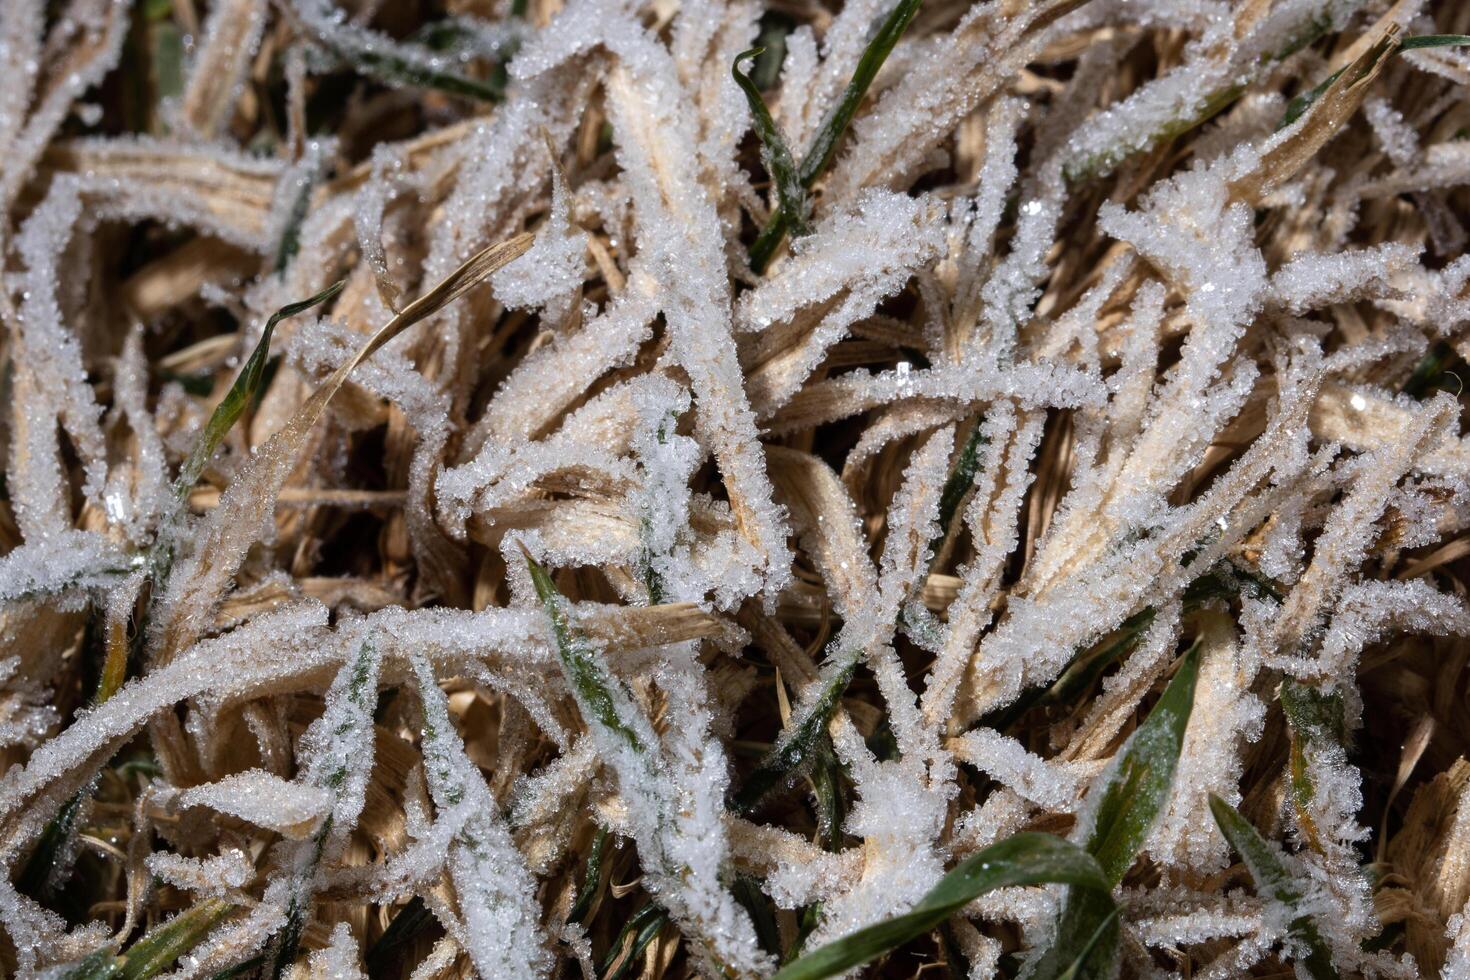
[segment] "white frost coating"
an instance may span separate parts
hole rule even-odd
[[[731,330],[729,282],[715,208],[693,170],[697,147],[690,120],[676,110],[683,98],[669,55],[635,22],[622,18],[610,3],[602,15],[603,42],[617,54],[618,64],[609,77],[608,106],[619,160],[633,195],[639,251],[662,287],[658,303],[667,319],[673,355],[690,377],[696,400],[696,435],[715,456],[725,478],[739,529],[760,553],[765,588],[773,595],[791,576],[783,514],[771,501],[771,488],[757,444],[755,420],[746,397]]]
[[[1081,795],[1078,774],[1070,771],[1066,764],[1057,764],[1041,758],[1028,751],[1016,740],[987,728],[978,728],[967,733],[950,746],[959,758],[1007,786],[1020,796],[1039,806],[1063,812],[1074,812]]]
[[[1196,683],[1194,705],[1181,753],[1168,805],[1144,848],[1160,865],[1172,864],[1193,868],[1225,868],[1229,861],[1229,850],[1209,811],[1209,795],[1217,795],[1233,806],[1239,806],[1243,743],[1260,738],[1267,707],[1249,691],[1255,673],[1244,663],[1231,625],[1220,616],[1209,613],[1202,631],[1201,663]]]
[[[0,778],[0,853],[14,873],[59,805],[146,727],[163,772],[133,815],[135,843],[167,842],[142,868],[174,888],[242,906],[179,964],[174,978],[209,977],[264,948],[311,976],[361,978],[362,906],[422,899],[447,932],[413,974],[539,975],[606,955],[606,921],[565,927],[565,901],[592,821],[627,839],[642,897],[668,911],[690,970],[750,980],[776,970],[737,894],[747,873],[780,908],[823,907],[809,948],[911,908],[954,863],[1020,830],[1088,826],[1083,800],[1184,643],[1202,644],[1194,710],[1169,798],[1119,898],[1125,971],[1230,978],[1304,954],[1285,910],[1240,880],[1221,896],[1200,889],[1233,859],[1208,814],[1207,795],[1258,802],[1266,704],[1283,680],[1341,698],[1348,732],[1452,701],[1450,687],[1383,683],[1427,652],[1403,633],[1470,635],[1470,608],[1450,590],[1470,519],[1470,451],[1454,395],[1402,392],[1421,357],[1466,352],[1470,266],[1453,203],[1470,177],[1470,151],[1456,133],[1470,61],[1450,50],[1395,56],[1354,119],[1298,161],[1285,152],[1312,127],[1275,128],[1288,101],[1391,20],[1417,34],[1460,29],[1443,7],[1334,0],[1114,0],[981,3],[947,18],[926,5],[894,49],[813,191],[815,235],[786,242],[766,275],[749,268],[748,241],[769,212],[742,166],[757,146],[729,64],[776,15],[796,25],[771,103],[800,157],[893,0],[786,6],[755,0],[569,0],[539,29],[497,0],[434,24],[433,40],[375,0],[220,0],[210,11],[172,137],[80,135],[116,129],[116,92],[76,100],[116,59],[132,6],[115,0],[0,3],[0,196],[10,265],[0,302],[7,465],[0,520],[0,745],[24,762]],[[1405,953],[1363,953],[1377,900],[1359,871],[1382,775],[1327,738],[1302,747],[1313,800],[1250,816],[1277,841],[1345,976],[1413,977]],[[832,854],[809,842],[799,776],[746,817],[726,803],[777,708],[767,662],[795,694],[797,731],[828,684],[849,683],[823,715],[854,803]],[[346,276],[329,321],[298,316],[282,327],[283,367],[230,443],[222,495],[206,480],[166,529],[173,575],[145,589],[157,525],[178,507],[168,477],[270,312]],[[425,292],[472,252],[523,230],[538,232],[531,252],[367,361],[309,435],[249,453],[408,291]],[[950,926],[976,977],[1048,941],[1061,889],[1010,887],[971,903]],[[303,143],[299,101],[309,45],[367,54],[341,147]],[[24,976],[74,960],[109,939],[100,926],[77,931],[0,882],[0,919]],[[570,623],[608,672],[612,711],[565,678],[516,544],[558,568]],[[141,615],[142,672],[106,703],[71,713],[53,689],[98,642],[124,641]],[[491,108],[383,81],[383,57],[449,73],[507,64],[505,102]],[[286,117],[235,110],[234,94],[265,30],[287,42]],[[1050,682],[1146,609],[1153,628],[1082,691]],[[1462,807],[1436,875],[1457,880],[1470,818]],[[1470,927],[1454,918],[1447,975],[1470,977]],[[379,686],[423,694],[423,732],[409,696],[373,722]],[[408,773],[383,839],[377,780]],[[1406,753],[1416,794],[1442,752]],[[1418,902],[1432,944],[1450,903]],[[249,151],[198,139],[224,120]],[[289,228],[301,245],[285,269],[273,262]],[[213,397],[171,380],[209,373]],[[972,486],[947,485],[966,452]],[[312,71],[350,67],[314,49]],[[940,494],[958,515],[940,535]]]
[[[82,531],[63,531],[14,548],[0,559],[0,602],[12,602],[28,598],[58,598],[80,601],[76,593],[103,589],[116,584],[137,566],[133,558],[98,534]]]
[[[767,418],[794,394],[835,343],[844,338],[852,324],[873,313],[882,299],[900,290],[912,273],[931,262],[940,251],[942,228],[933,202],[880,192],[863,195],[852,213],[839,213],[797,243],[795,255],[781,265],[774,275],[736,302],[736,329],[767,330],[779,338],[782,326],[801,314],[821,317],[798,344],[750,373],[747,384],[759,417]]]
[[[424,769],[436,807],[442,811],[465,804],[473,810],[448,848],[448,868],[467,930],[467,950],[478,971],[485,977],[533,977],[549,975],[552,962],[540,930],[540,910],[535,898],[535,884],[499,815],[499,806],[478,770],[467,756],[447,710],[447,702],[422,654],[412,653],[409,658],[424,713]]]
[[[551,210],[528,251],[492,275],[491,280],[497,298],[509,308],[533,308],[567,297],[581,284],[584,275],[587,235],[570,224],[568,198],[564,179],[559,170],[554,170]]]
[[[1445,961],[1440,975],[1443,980],[1470,980],[1470,919],[1463,911],[1450,917],[1446,925],[1445,936],[1451,940],[1452,947]]]
[[[1348,301],[1364,294],[1382,290],[1393,284],[1398,275],[1416,263],[1420,249],[1393,242],[1370,249],[1332,254],[1308,254],[1293,259],[1273,274],[1270,281],[1271,302],[1292,315],[1298,315],[1335,303]]]
[[[206,807],[281,833],[297,840],[314,831],[331,808],[331,796],[325,789],[307,784],[290,782],[263,770],[249,770],[225,778],[217,782],[190,788],[179,795],[179,804],[185,807],[197,806]]]
[[[359,965],[360,958],[357,944],[348,923],[339,922],[332,931],[329,944],[321,950],[313,952],[309,958],[308,969],[313,980],[364,980],[365,976]]]
[[[70,329],[59,301],[60,263],[82,215],[82,204],[73,179],[62,177],[54,181],[46,197],[26,221],[14,244],[27,268],[19,280],[21,303],[15,314],[22,351],[20,383],[35,393],[21,432],[12,436],[10,481],[15,496],[17,522],[28,539],[33,535],[53,533],[69,522],[55,511],[63,497],[55,427],[59,420],[82,459],[85,476],[84,492],[92,501],[100,500],[106,481],[106,450],[99,422],[101,411],[88,380],[78,336]]]
[[[193,891],[203,895],[223,895],[230,889],[237,889],[246,885],[254,875],[254,868],[247,854],[236,848],[230,848],[219,854],[202,859],[185,857],[171,852],[156,852],[148,856],[145,862],[150,873],[177,888]]]

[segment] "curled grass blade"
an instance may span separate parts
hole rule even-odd
[[[1304,891],[1295,883],[1277,851],[1236,809],[1212,793],[1209,802],[1211,812],[1223,836],[1240,856],[1250,872],[1259,892],[1284,906],[1293,915],[1289,927],[1290,933],[1307,948],[1308,954],[1300,963],[1314,980],[1336,980],[1338,974],[1332,962],[1331,954],[1311,916],[1300,911]]]
[[[777,973],[775,980],[820,980],[867,963],[935,929],[977,897],[1000,887],[1065,883],[1095,895],[1111,909],[1110,884],[1095,859],[1075,845],[1053,835],[1022,832],[979,851],[951,870],[911,911],[860,930],[798,958]]]
[[[764,53],[765,48],[755,47],[738,54],[731,66],[732,76],[746,97],[761,146],[762,160],[774,183],[780,210],[793,236],[799,237],[809,233],[806,217],[808,206],[805,187],[784,135],[771,116],[759,89],[751,77],[741,70],[741,62],[755,58]]]
[[[346,280],[340,280],[320,292],[304,300],[286,305],[269,318],[259,341],[240,371],[230,389],[215,409],[181,468],[174,484],[174,493],[181,498],[189,493],[227,433],[258,395],[270,352],[270,344],[275,327],[282,321],[329,301],[338,295],[346,284]]]

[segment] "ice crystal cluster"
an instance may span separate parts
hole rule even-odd
[[[86,0],[4,0],[0,19],[0,977],[911,977],[1470,977],[1470,441],[1460,435],[1470,348],[1470,4],[1449,0]]]

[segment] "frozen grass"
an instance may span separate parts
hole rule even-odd
[[[453,0],[410,5],[348,0],[13,0],[0,4],[0,451],[0,977],[802,977],[845,975],[1003,977],[1470,976],[1470,543],[1470,442],[1460,434],[1470,335],[1470,4],[1374,0],[862,0],[758,4],[755,0]]]

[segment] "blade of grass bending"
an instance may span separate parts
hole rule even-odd
[[[762,161],[774,182],[780,209],[793,236],[802,236],[810,233],[806,221],[807,205],[806,190],[788,145],[780,129],[772,118],[759,89],[749,75],[739,69],[743,61],[755,58],[764,52],[765,48],[755,47],[738,54],[731,66],[732,76],[746,97],[761,146]]]
[[[1110,888],[1117,885],[1128,871],[1168,801],[1174,773],[1192,709],[1201,648],[1197,641],[1187,652],[1177,672],[1141,726],[1125,741],[1112,765],[1100,776],[1104,783],[1084,848],[1096,859]],[[1056,944],[1045,952],[1026,973],[1027,980],[1059,980],[1064,977],[1110,971],[1117,951],[1116,922],[1109,926],[1106,919],[1115,911],[1102,905],[1091,893],[1073,887],[1068,892],[1058,919]]]
[[[1111,907],[1110,884],[1095,859],[1073,844],[1053,835],[1021,832],[975,853],[949,872],[910,912],[864,928],[804,955],[779,971],[774,980],[820,980],[871,961],[936,928],[976,898],[997,888],[1021,885],[1068,884],[1101,896],[1101,900]]]
[[[63,976],[64,980],[147,980],[161,973],[181,956],[199,945],[218,922],[233,910],[234,906],[221,899],[208,899],[182,911],[141,938],[123,955],[100,951],[92,954]]]
[[[866,47],[840,99],[819,127],[811,144],[803,158],[798,172],[802,186],[809,189],[830,163],[848,126],[873,80],[920,7],[923,0],[898,0]],[[770,218],[749,251],[750,267],[758,273],[762,272],[787,232],[787,217],[782,208]]]
[[[225,436],[256,396],[264,374],[274,329],[281,321],[329,301],[339,294],[346,284],[346,279],[340,280],[308,299],[286,305],[269,318],[259,341],[240,371],[230,389],[215,409],[181,468],[174,484],[175,496],[182,497],[189,493]]]
[[[1291,913],[1297,913],[1303,898],[1303,891],[1298,888],[1274,847],[1233,807],[1212,793],[1209,800],[1211,812],[1223,836],[1243,860],[1260,892],[1286,907]],[[1308,954],[1302,962],[1308,974],[1316,980],[1336,980],[1338,973],[1333,965],[1330,952],[1310,914],[1295,914],[1289,925],[1290,934],[1306,946]]]
[[[622,980],[658,933],[668,921],[667,912],[654,903],[647,903],[629,918],[613,943],[603,967],[603,980]]]
[[[619,717],[612,691],[615,682],[588,644],[568,623],[564,606],[565,600],[548,574],[522,544],[522,548],[536,592],[551,622],[558,654],[569,683],[586,710],[593,714],[593,720],[617,736],[637,752],[642,753],[645,749],[639,736]]]

